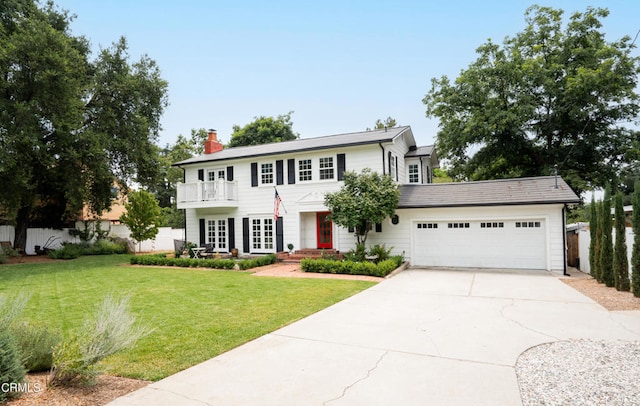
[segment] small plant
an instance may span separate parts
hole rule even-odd
[[[378,243],[374,246],[369,248],[369,256],[371,256],[377,258],[373,261],[377,263],[384,261],[389,258],[390,258],[391,252],[393,249],[393,247],[389,248],[391,249],[386,249],[385,244],[380,245]]]
[[[37,372],[50,370],[53,364],[52,355],[54,347],[60,343],[61,337],[59,333],[51,329],[45,325],[34,325],[25,322],[17,324],[11,328],[11,332],[20,351],[22,360],[26,369],[30,372]]]
[[[21,360],[21,355],[17,346],[12,337],[7,330],[0,329],[0,403],[9,398],[15,397],[18,393],[14,392],[11,385],[20,384],[25,380],[26,371]]]
[[[366,244],[362,243],[356,245],[356,249],[355,250],[351,250],[344,255],[345,260],[349,261],[358,262],[362,262],[366,260],[366,254],[367,256],[365,245]]]
[[[63,341],[53,349],[53,367],[50,379],[51,385],[65,386],[77,381],[87,384],[93,384],[98,371],[97,363],[108,356],[132,346],[141,338],[149,333],[149,329],[137,323],[137,318],[128,311],[128,298],[117,300],[111,296],[107,296],[98,308],[94,316],[88,319],[80,332]]]

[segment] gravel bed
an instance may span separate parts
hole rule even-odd
[[[614,341],[570,340],[539,345],[524,352],[519,358],[516,364],[516,372],[520,388],[523,406],[540,405],[640,405],[640,341]]]

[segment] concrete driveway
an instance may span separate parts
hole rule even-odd
[[[543,343],[574,338],[639,340],[640,336],[640,312],[610,312],[546,272],[449,270],[414,269],[406,271],[363,292],[302,320],[112,402],[111,405],[468,405],[521,405],[521,400],[514,367],[519,355],[530,347]]]

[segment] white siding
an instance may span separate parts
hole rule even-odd
[[[378,243],[386,243],[387,248],[393,247],[393,254],[400,254],[404,251],[406,259],[411,261],[412,253],[416,248],[416,243],[411,241],[412,225],[418,221],[452,221],[456,219],[474,221],[508,219],[544,219],[546,227],[546,249],[545,268],[549,270],[564,270],[564,255],[562,213],[562,205],[528,205],[520,206],[482,207],[454,208],[414,209],[398,209],[399,225],[392,225],[389,219],[385,220],[382,226],[382,233],[376,233],[373,229],[369,234],[367,245],[374,245]],[[343,241],[347,240],[352,242],[339,249],[344,250],[352,248],[355,241],[354,237],[348,235],[345,230],[341,230],[345,235]]]

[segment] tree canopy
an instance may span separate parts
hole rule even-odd
[[[601,31],[602,21],[609,14],[606,9],[588,7],[585,12],[572,13],[567,23],[563,23],[563,11],[547,7],[533,6],[525,13],[526,28],[512,38],[507,37],[501,47],[490,40],[477,49],[478,58],[452,82],[446,76],[432,79],[431,88],[423,100],[427,107],[426,115],[441,120],[436,143],[439,155],[450,161],[450,174],[457,178],[474,180],[528,176],[549,175],[557,164],[559,172],[577,193],[596,187],[602,187],[631,162],[638,159],[637,145],[639,134],[628,125],[638,117],[640,109],[636,92],[640,70],[640,59],[631,55],[633,44],[628,36],[609,43]]]
[[[294,140],[299,138],[299,134],[293,132],[292,126],[291,115],[293,111],[284,115],[280,115],[276,118],[263,116],[255,117],[253,122],[247,124],[243,127],[236,125],[233,126],[233,131],[229,143],[225,146],[232,147],[255,145]]]
[[[161,219],[161,210],[157,200],[152,194],[143,190],[141,191],[133,191],[128,194],[128,202],[125,204],[126,212],[121,215],[120,220],[127,225],[131,233],[131,237],[139,243],[146,240],[155,238],[158,232],[158,226]]]
[[[161,77],[156,63],[144,55],[137,62],[130,62],[126,40],[122,37],[109,48],[101,50],[95,60],[90,60],[90,48],[87,38],[72,35],[69,29],[71,18],[67,12],[58,10],[51,2],[41,8],[35,0],[17,0],[0,3],[0,176],[3,180],[3,191],[0,195],[0,211],[16,225],[15,247],[25,248],[27,226],[59,227],[75,217],[86,203],[96,213],[110,207],[114,181],[123,186],[134,180],[143,185],[155,178],[157,169],[157,148],[154,143],[158,136],[160,118],[167,104],[167,83]]]
[[[384,121],[380,119],[377,120],[374,125],[373,130],[377,129],[392,128],[398,126],[398,125],[397,121],[393,118],[389,116]],[[366,131],[370,131],[371,129],[366,127]]]
[[[385,218],[393,216],[399,203],[400,192],[399,187],[389,175],[383,175],[366,168],[360,173],[352,171],[344,171],[344,184],[339,191],[325,194],[324,202],[331,212],[330,219],[341,227],[354,229],[358,244],[364,244],[370,230],[374,224],[382,222]]]

